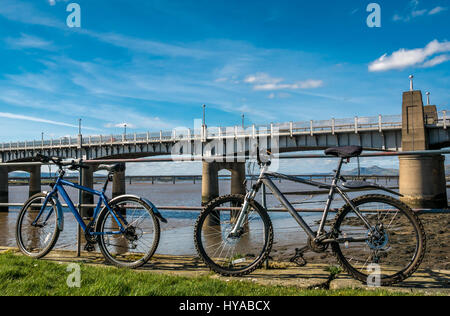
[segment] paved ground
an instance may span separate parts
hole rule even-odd
[[[335,280],[330,281],[330,273],[326,271],[328,265],[316,264],[309,264],[305,267],[298,267],[289,263],[270,263],[269,269],[264,268],[256,271],[249,276],[238,278],[230,278],[219,276],[209,271],[199,258],[176,256],[167,256],[157,255],[144,267],[138,270],[156,273],[163,273],[189,277],[206,275],[223,280],[243,280],[266,285],[282,285],[297,286],[303,288],[328,288],[332,289],[349,288],[365,288],[361,283],[354,280],[344,273],[340,274]],[[417,272],[410,278],[399,285],[387,288],[397,291],[416,292],[421,292],[429,294],[441,294],[450,295],[450,270],[437,270],[425,269]],[[44,259],[57,262],[82,262],[88,264],[101,265],[105,264],[103,258],[99,253],[83,253],[79,259],[73,251],[62,251],[54,250]],[[11,250],[18,251],[14,248],[0,246],[0,253],[6,251]]]

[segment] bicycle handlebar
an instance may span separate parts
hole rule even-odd
[[[89,169],[89,166],[82,164],[80,159],[80,163],[73,160],[69,162],[64,162],[62,158],[58,157],[51,157],[40,154],[37,154],[34,159],[43,163],[48,163],[53,162],[53,163],[61,168],[65,166],[69,166],[69,169],[74,170],[81,169],[79,168],[85,169]]]

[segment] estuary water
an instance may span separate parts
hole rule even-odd
[[[161,210],[162,215],[168,220],[167,224],[161,223],[161,240],[156,254],[179,255],[197,255],[193,242],[193,233],[194,223],[200,212],[167,210]],[[152,201],[157,206],[201,206],[201,181],[194,184],[190,181],[177,181],[177,184],[167,183],[139,183],[127,184],[127,193],[145,197]],[[306,244],[306,235],[291,216],[287,213],[279,213],[271,212],[270,216],[274,227],[274,240],[273,255],[284,256],[292,256],[296,249]],[[17,216],[20,207],[10,208],[9,212],[0,213],[0,245],[7,246],[16,246],[14,233]],[[76,250],[77,224],[71,212],[66,212],[64,229],[59,238],[56,249]],[[326,196],[286,196],[296,208],[323,208]],[[23,203],[28,197],[28,186],[9,186],[9,203]],[[294,192],[312,190],[317,190],[316,188],[283,180],[282,182],[275,182],[282,192]],[[321,216],[321,213],[301,213],[305,220],[314,228],[318,227],[317,223]],[[220,184],[220,194],[230,194],[230,181],[224,179]],[[271,195],[267,195],[267,207],[281,207],[281,204]],[[78,203],[78,192],[70,188],[66,188],[74,203]],[[331,207],[336,208],[342,206],[342,201],[336,195],[336,200]],[[391,186],[397,186],[397,180],[387,183],[383,181],[382,185]],[[361,192],[356,192],[349,195],[354,196],[365,194]],[[48,186],[43,185],[41,190],[50,190]],[[111,196],[111,185],[106,194]],[[97,184],[95,189],[100,189],[101,185]],[[334,218],[334,214],[330,214],[328,218]],[[261,194],[257,199],[261,202]]]

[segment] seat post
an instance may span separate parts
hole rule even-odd
[[[339,178],[341,171],[344,160],[344,158],[340,158],[339,161],[337,169],[336,168],[335,178]]]
[[[108,173],[107,178],[104,184],[103,188],[103,192],[104,194],[106,190],[109,183],[109,178],[110,180],[111,173]]]

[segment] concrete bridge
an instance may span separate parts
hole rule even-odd
[[[29,162],[37,153],[68,158],[82,158],[88,160],[124,158],[135,158],[170,154],[175,155],[212,156],[230,153],[246,154],[255,140],[265,139],[267,148],[281,153],[323,149],[334,146],[360,145],[366,150],[385,151],[419,151],[443,148],[450,145],[450,121],[446,111],[438,112],[436,106],[428,104],[424,107],[422,92],[416,91],[403,92],[402,114],[393,116],[359,117],[348,119],[333,119],[322,121],[275,123],[260,126],[218,128],[202,125],[197,128],[164,132],[127,135],[89,136],[68,137],[55,140],[47,140],[4,143],[0,145],[0,160],[6,164],[0,165],[0,203],[7,201],[8,189],[8,173],[17,170],[23,170],[31,173],[30,194],[40,191],[40,169],[35,167],[24,168],[7,164],[13,162]],[[444,156],[409,156],[400,158],[400,190],[405,196],[404,200],[412,206],[419,207],[447,207]],[[245,162],[203,162],[202,201],[205,203],[218,196],[218,172],[223,168],[231,171],[232,193],[246,193],[242,184],[245,177]],[[125,174],[117,174],[112,188],[114,195],[125,193]],[[90,171],[84,172],[83,185],[93,186],[93,173],[97,169],[94,164]]]

